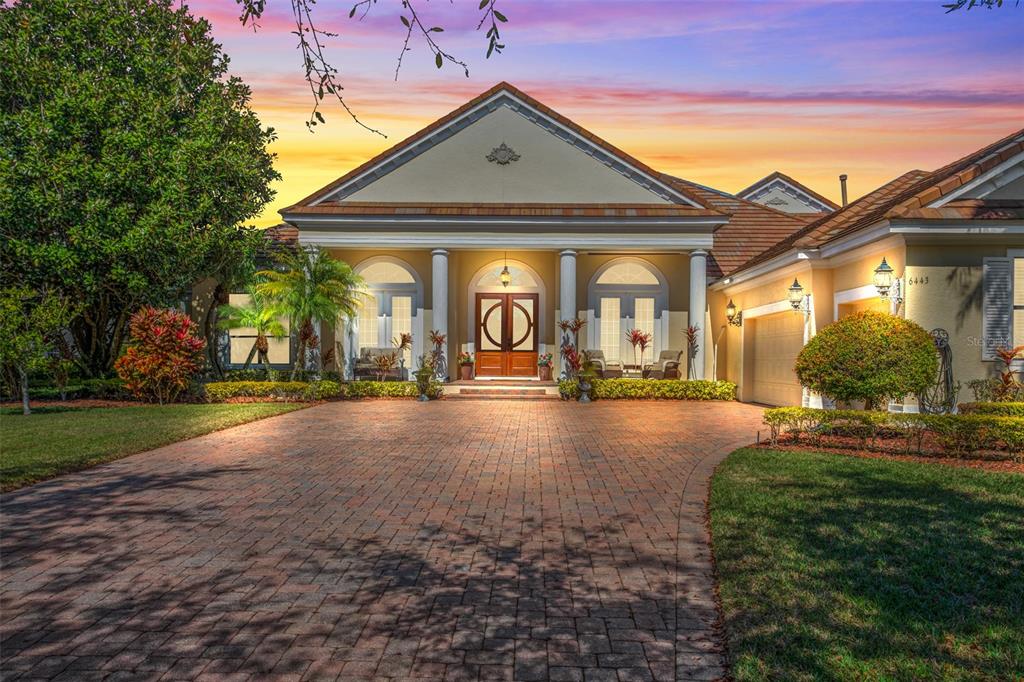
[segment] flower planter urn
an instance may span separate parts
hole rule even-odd
[[[467,381],[471,380],[473,375],[473,365],[460,365],[460,376],[462,380]]]
[[[581,403],[590,403],[591,401],[590,392],[592,388],[592,385],[588,379],[579,378],[579,390],[580,394],[578,400]]]
[[[552,367],[549,365],[543,365],[538,367],[539,377],[540,381],[552,381]]]

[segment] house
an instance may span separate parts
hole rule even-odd
[[[910,172],[842,208],[781,173],[774,173],[736,196],[659,172],[505,82],[499,84],[403,141],[285,209],[274,236],[324,248],[362,274],[371,295],[357,318],[320,331],[346,373],[362,349],[386,346],[402,331],[414,334],[407,367],[428,349],[430,329],[446,335],[448,358],[463,350],[475,353],[478,377],[536,377],[538,353],[559,353],[559,320],[577,317],[586,321],[579,344],[629,366],[634,358],[624,332],[636,327],[652,334],[655,357],[661,350],[684,350],[684,329],[697,325],[702,335],[692,378],[716,377],[737,382],[741,399],[772,404],[811,404],[792,374],[793,357],[814,331],[850,310],[887,308],[950,334],[957,380],[987,375],[993,347],[1024,336],[1024,130],[934,172]],[[900,281],[883,300],[872,281],[883,256]],[[795,311],[788,297],[795,278],[803,289]],[[740,312],[729,324],[725,310],[730,299]]]

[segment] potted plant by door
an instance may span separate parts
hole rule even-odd
[[[543,353],[538,356],[537,365],[538,365],[539,379],[542,381],[552,381],[552,353]]]
[[[473,377],[474,358],[472,354],[467,352],[460,352],[457,359],[460,369],[460,378],[465,381],[471,380]]]

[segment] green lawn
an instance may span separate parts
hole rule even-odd
[[[712,480],[711,523],[733,673],[737,680],[917,680],[921,679],[982,680],[1024,679],[1024,476],[934,465],[859,458],[829,454],[741,449],[728,456]]]
[[[306,406],[298,403],[251,403],[247,404],[194,404],[84,409],[40,408],[26,418],[14,410],[4,409],[0,418],[0,489],[6,491],[69,472],[239,424],[291,411]]]

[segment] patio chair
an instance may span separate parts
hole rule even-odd
[[[607,361],[602,350],[591,350],[586,352],[589,358],[593,364],[599,378],[620,378],[622,375],[622,367],[621,363],[612,361]]]
[[[379,378],[379,372],[375,360],[377,356],[396,353],[396,349],[392,347],[365,347],[360,350],[360,353],[354,365],[353,373],[356,380],[365,379],[375,380]],[[385,375],[385,380],[395,380],[400,379],[400,369],[397,365]]]
[[[656,379],[676,379],[680,378],[679,363],[682,351],[672,350],[662,350],[657,360],[644,366],[644,374],[645,378]]]

